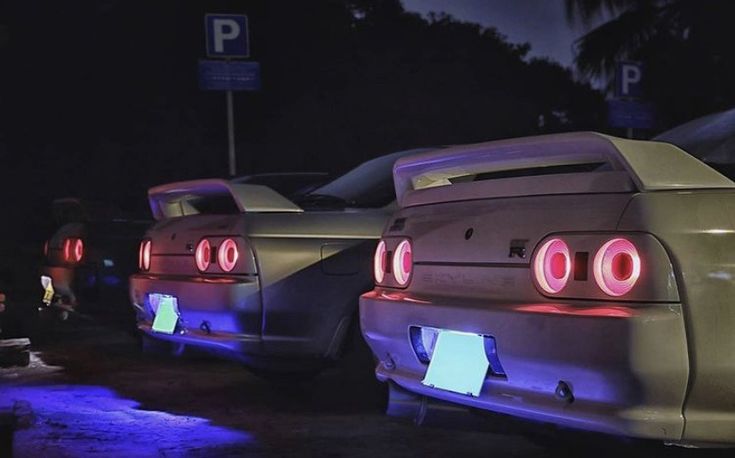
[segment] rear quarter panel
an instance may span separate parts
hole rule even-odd
[[[265,353],[276,355],[292,353],[294,345],[301,346],[300,351],[318,356],[330,356],[335,353],[355,311],[359,295],[373,286],[371,262],[373,252],[389,214],[387,210],[372,210],[333,212],[306,212],[298,214],[248,214],[247,233],[255,254],[260,279],[263,309],[262,337]]]
[[[658,237],[668,252],[675,269],[683,307],[691,368],[688,392],[684,407],[685,425],[684,440],[714,442],[735,438],[735,333],[735,191],[691,191],[687,192],[664,192],[639,194],[632,200],[620,222],[619,229],[625,231],[648,231]]]

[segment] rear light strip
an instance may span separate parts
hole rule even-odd
[[[608,296],[619,297],[629,293],[637,284],[641,274],[641,257],[634,243],[626,238],[619,237],[608,240],[597,250],[593,259],[593,271],[595,282],[602,292]],[[544,242],[536,252],[532,262],[532,274],[537,287],[545,294],[553,295],[563,292],[573,274],[576,280],[586,280],[586,270],[587,262],[586,253],[577,253],[573,256],[567,243],[561,237],[555,237]],[[394,286],[403,287],[407,286],[411,278],[413,267],[412,243],[409,239],[403,238],[396,244],[393,252],[389,251],[386,240],[381,240],[376,247],[373,262],[374,279],[377,284],[390,283],[389,279],[394,282]],[[386,275],[392,273],[392,278]],[[585,265],[574,265],[581,263]]]
[[[195,250],[194,257],[195,266],[199,272],[204,273],[211,270],[212,265],[217,265],[223,272],[228,273],[233,271],[237,266],[240,259],[240,248],[234,238],[226,238],[220,243],[218,247],[213,245],[209,239],[203,238],[198,243]],[[140,271],[149,271],[151,267],[152,249],[152,242],[149,238],[140,243],[138,264]]]

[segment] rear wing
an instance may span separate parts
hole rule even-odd
[[[224,206],[238,212],[303,212],[301,208],[272,189],[262,185],[240,184],[221,179],[205,179],[165,184],[151,188],[148,192],[149,202],[153,216],[156,220],[204,213],[202,201],[206,199],[213,201],[224,199],[229,205]],[[222,203],[218,203],[217,207],[223,207]]]
[[[735,188],[735,183],[674,145],[665,143],[622,139],[592,132],[581,132],[521,138],[458,146],[403,158],[394,165],[394,179],[398,201],[401,207],[462,200],[556,194],[645,192],[649,191],[698,189]]]

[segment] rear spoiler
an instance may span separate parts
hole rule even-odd
[[[195,206],[193,201],[201,198],[212,197],[230,197],[239,212],[303,212],[301,208],[269,187],[259,185],[234,183],[221,179],[204,179],[190,181],[170,183],[151,188],[148,192],[148,196],[152,214],[156,220],[191,215],[201,213]]]
[[[398,201],[401,207],[462,200],[554,194],[595,193],[727,188],[735,188],[735,183],[674,145],[658,142],[622,139],[592,132],[580,132],[530,137],[458,146],[402,158],[394,165],[394,179]]]

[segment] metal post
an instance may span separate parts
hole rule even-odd
[[[230,89],[226,93],[227,116],[228,136],[228,148],[229,170],[229,175],[233,178],[236,174],[235,138],[234,125],[233,93]]]
[[[628,127],[627,130],[627,138],[629,139],[633,139],[633,129],[632,127]]]

